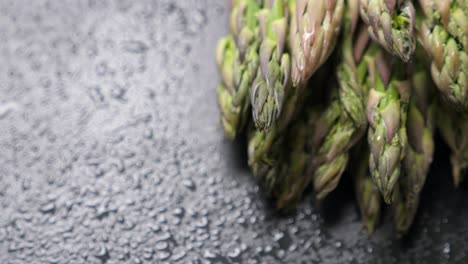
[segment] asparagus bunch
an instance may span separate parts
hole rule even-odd
[[[468,67],[468,1],[464,0],[419,0],[422,12],[418,23],[419,31],[419,39],[427,53],[432,60],[431,65],[431,71],[432,77],[439,90],[446,100],[449,105],[457,111],[468,113],[468,83],[467,79]]]
[[[361,14],[362,19],[368,26],[371,37],[383,47],[387,51],[398,57],[405,62],[409,62],[410,61],[415,50],[415,35],[414,31],[415,19],[415,9],[410,0],[360,0]]]
[[[401,236],[408,231],[416,214],[422,189],[428,175],[434,152],[433,132],[435,119],[444,139],[452,150],[451,158],[455,185],[459,184],[468,171],[468,97],[466,92],[467,2],[460,0],[419,0],[422,10],[418,17],[418,36],[422,46],[415,45],[415,12],[410,0],[233,0],[230,27],[230,35],[220,41],[217,52],[217,60],[222,77],[218,93],[223,125],[227,135],[232,138],[247,129],[249,166],[263,189],[273,198],[278,209],[292,209],[300,200],[309,185],[313,185],[319,202],[335,189],[346,169],[351,173],[364,225],[369,233],[373,232],[383,210],[381,200],[391,205],[396,232]],[[436,102],[427,68],[429,64],[436,87],[444,96],[443,103]],[[424,49],[429,56],[427,61],[423,53]],[[336,45],[337,51],[332,55]]]

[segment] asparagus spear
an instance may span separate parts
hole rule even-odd
[[[392,64],[391,58],[386,57],[383,52],[375,48],[371,48],[368,59],[369,67],[365,83],[371,88],[369,94],[367,107],[368,119],[370,126],[368,133],[368,141],[371,152],[369,162],[372,175],[375,183],[381,192],[386,203],[391,203],[393,188],[397,181],[400,174],[400,164],[405,155],[407,142],[406,125],[407,108],[410,94],[410,84],[404,75],[404,66],[397,62]]]
[[[274,198],[278,209],[286,209],[293,208],[302,196],[303,192],[311,180],[311,173],[312,157],[323,138],[329,125],[327,114],[321,115],[325,110],[325,102],[328,102],[326,93],[317,93],[311,94],[312,89],[301,89],[304,93],[300,95],[295,91],[290,91],[290,96],[279,119],[269,131],[265,132],[255,130],[253,123],[248,135],[249,140],[248,147],[249,164],[255,177],[266,192]],[[311,83],[316,86],[322,83],[324,78],[329,79],[326,66],[314,77]]]
[[[412,83],[412,93],[408,113],[408,118],[406,126],[408,137],[408,145],[403,164],[407,177],[411,181],[410,186],[414,193],[419,194],[425,182],[432,161],[434,150],[434,142],[433,137],[435,109],[436,105],[434,98],[433,91],[434,87],[429,75],[424,66],[425,59],[420,49],[417,53],[417,57],[414,63],[414,72],[411,79]]]
[[[316,71],[330,56],[336,44],[340,29],[344,8],[344,0],[290,0],[291,19],[290,22],[290,42],[292,58],[292,77],[294,86],[299,86],[305,84]]]
[[[409,62],[410,61],[415,50],[415,35],[414,31],[415,19],[415,12],[414,7],[410,0],[360,0],[361,14],[362,19],[369,27],[369,32],[372,38],[382,46],[388,52],[398,57],[405,62]]]
[[[375,227],[379,220],[381,211],[381,199],[379,191],[374,183],[370,173],[368,163],[369,149],[367,143],[363,139],[353,150],[353,160],[356,162],[350,167],[353,178],[354,186],[359,208],[360,210],[363,224],[366,228],[369,234],[373,233]]]
[[[251,100],[254,123],[257,129],[263,131],[268,131],[273,125],[280,115],[284,103],[285,93],[290,87],[290,60],[289,55],[286,51],[286,40],[288,28],[288,5],[282,0],[265,1],[264,8],[257,13],[258,20],[260,29],[261,41],[259,52],[260,60],[260,64],[255,81],[251,90]]]
[[[222,75],[222,81],[217,90],[218,100],[222,114],[221,119],[226,135],[230,138],[235,138],[236,134],[244,128],[249,118],[250,107],[249,92],[257,73],[259,62],[258,47],[259,49],[258,30],[258,24],[256,15],[260,9],[260,5],[255,0],[235,0],[231,16],[231,34],[219,41],[216,54],[217,63]]]
[[[393,208],[395,228],[398,236],[404,235],[410,228],[418,208],[419,200],[419,196],[428,174],[434,151],[433,133],[434,127],[435,100],[433,100],[433,85],[424,66],[424,55],[418,50],[416,59],[413,63],[414,67],[411,80],[412,86],[411,100],[409,105],[407,125],[408,145],[403,163],[403,171],[395,187]]]
[[[467,81],[468,63],[468,1],[464,0],[419,0],[423,15],[419,16],[418,26],[419,32],[418,37],[427,53],[432,60],[431,65],[431,71],[432,77],[439,90],[451,107],[460,112],[468,113],[468,85]]]
[[[448,145],[451,150],[452,173],[455,186],[458,186],[463,179],[467,176],[468,172],[468,118],[467,116],[456,112],[448,108],[444,105],[439,105],[437,113],[437,126],[444,140]]]
[[[407,174],[403,172],[398,182],[395,186],[393,194],[393,202],[392,206],[393,212],[393,220],[397,235],[399,237],[403,236],[410,228],[416,214],[418,208],[419,202],[419,194],[414,193],[412,190],[413,186],[408,183],[412,182],[412,181]]]
[[[365,107],[365,102],[367,95],[366,86],[358,84],[358,69],[365,67],[367,62],[362,60],[362,54],[368,46],[369,38],[367,32],[362,30],[358,30],[357,34],[354,34],[359,15],[357,1],[348,1],[346,7],[345,15],[343,25],[343,32],[339,49],[339,63],[337,67],[338,90],[334,96],[329,111],[333,112],[334,120],[330,120],[332,125],[316,154],[314,160],[314,166],[316,169],[314,173],[314,186],[318,200],[322,199],[336,187],[348,161],[349,151],[352,146],[363,136],[367,126],[367,121]]]

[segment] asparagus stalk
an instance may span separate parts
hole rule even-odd
[[[387,58],[384,53],[378,49],[372,48],[367,59],[369,67],[365,83],[371,88],[369,94],[367,109],[368,119],[370,126],[368,133],[368,142],[371,151],[369,162],[372,175],[375,183],[381,192],[386,203],[391,203],[393,189],[397,181],[400,174],[400,164],[405,155],[407,142],[406,125],[407,108],[409,100],[410,90],[410,83],[403,74],[404,66],[397,62],[392,64],[391,58]]]
[[[419,194],[424,185],[433,158],[434,150],[434,142],[433,138],[435,109],[436,105],[434,98],[433,91],[434,87],[429,75],[424,66],[424,55],[417,51],[417,60],[412,64],[416,65],[411,79],[412,83],[412,93],[408,113],[408,118],[406,126],[408,137],[408,145],[403,164],[407,177],[411,181],[410,185],[414,193]]]
[[[340,30],[344,9],[344,0],[290,0],[290,9],[292,14],[290,21],[290,42],[292,58],[292,78],[294,86],[304,85],[316,71],[330,56],[336,44]]]
[[[231,30],[230,35],[220,40],[218,44],[216,55],[217,63],[221,73],[222,81],[217,90],[218,103],[222,112],[221,121],[226,134],[230,139],[235,138],[237,133],[243,129],[249,119],[250,105],[249,95],[250,89],[256,76],[260,58],[258,54],[259,44],[259,33],[256,15],[260,9],[259,2],[252,0],[237,0],[234,3],[231,15]]]
[[[372,234],[380,218],[381,210],[381,199],[379,191],[375,185],[369,170],[368,162],[369,150],[368,146],[365,141],[363,141],[353,149],[353,160],[356,162],[351,166],[351,171],[353,178],[354,186],[363,224],[366,228],[369,234]]]
[[[415,20],[415,10],[411,0],[360,0],[360,4],[361,16],[363,20],[368,26],[371,37],[383,47],[388,52],[398,57],[405,62],[409,62],[410,61],[415,50],[415,34],[414,30]]]
[[[251,90],[251,100],[254,123],[257,129],[263,131],[268,131],[279,118],[284,102],[285,94],[290,87],[290,59],[289,55],[286,51],[286,41],[288,29],[288,5],[282,0],[275,0],[271,1],[265,0],[264,8],[257,13],[260,31],[261,41],[259,50],[260,66],[258,70],[257,75]]]
[[[248,147],[249,164],[255,177],[263,188],[274,200],[278,209],[289,209],[294,207],[300,199],[304,191],[310,182],[311,176],[312,157],[327,131],[328,126],[326,115],[321,115],[325,110],[325,102],[328,102],[326,93],[311,93],[313,89],[302,89],[300,90],[290,90],[285,107],[279,119],[269,131],[263,132],[255,129],[252,123],[248,136],[249,140]],[[322,84],[324,79],[329,79],[326,66],[311,81],[312,86]]]
[[[419,33],[418,37],[424,48],[431,59],[431,71],[432,77],[438,89],[444,97],[447,103],[458,112],[468,113],[468,85],[467,81],[468,63],[468,1],[464,0],[419,0],[422,11],[418,24]]]
[[[400,237],[407,233],[413,221],[417,211],[419,203],[419,194],[414,193],[412,190],[413,186],[408,183],[413,182],[408,175],[404,171],[394,189],[393,196],[394,194],[392,207],[393,211],[393,220],[396,232],[398,237]]]
[[[321,200],[336,187],[347,164],[351,147],[363,136],[367,126],[366,109],[365,105],[367,95],[366,86],[358,84],[358,69],[365,67],[367,62],[362,60],[362,54],[368,46],[369,38],[367,32],[360,30],[354,35],[359,15],[357,1],[348,1],[347,3],[343,25],[343,32],[339,49],[339,63],[337,67],[338,90],[333,98],[333,102],[327,111],[331,111],[334,118],[331,122],[331,127],[316,154],[314,160],[314,166],[316,169],[314,173],[314,186],[317,199]]]
[[[409,105],[407,125],[408,145],[403,163],[403,171],[395,188],[393,208],[394,214],[394,224],[398,236],[404,235],[410,228],[417,211],[419,202],[419,196],[428,174],[434,151],[433,132],[434,128],[435,102],[433,95],[433,85],[424,66],[424,54],[417,52],[417,57],[414,66],[413,74],[411,78],[412,88],[411,100]]]
[[[468,116],[458,113],[453,110],[448,108],[444,105],[440,105],[437,112],[437,126],[444,140],[448,145],[451,150],[452,173],[455,186],[458,186],[463,179],[467,176],[468,172]]]

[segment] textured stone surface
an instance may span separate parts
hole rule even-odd
[[[212,0],[109,1],[97,0],[82,1],[0,0],[0,263],[145,263],[160,262],[203,263],[213,262],[284,263],[452,263],[468,263],[467,187],[454,191],[449,174],[447,150],[440,146],[432,174],[423,193],[422,206],[411,234],[402,242],[393,237],[388,209],[377,232],[369,238],[362,229],[353,195],[346,177],[320,210],[308,196],[297,212],[287,216],[275,215],[252,180],[246,165],[243,141],[230,142],[224,138],[218,119],[219,114],[215,98],[215,88],[219,79],[213,56],[216,40],[226,33],[228,11],[226,1]]]

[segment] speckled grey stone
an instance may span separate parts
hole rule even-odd
[[[228,30],[228,1],[214,0],[105,1],[101,0],[0,0],[0,263],[220,263],[468,263],[468,194],[466,185],[455,191],[451,183],[446,149],[440,145],[432,173],[423,194],[421,208],[412,231],[405,240],[399,241],[393,236],[388,209],[378,230],[370,238],[362,229],[347,175],[336,191],[319,210],[309,195],[297,211],[287,216],[276,215],[251,177],[245,162],[245,140],[231,142],[225,139],[218,118],[215,90],[219,79],[213,56],[216,42]]]

